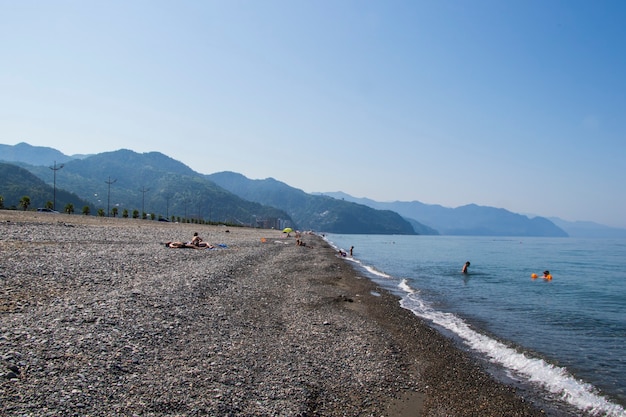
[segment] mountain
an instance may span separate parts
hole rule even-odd
[[[7,161],[0,172],[0,194],[4,199],[5,207],[17,206],[24,195],[31,197],[32,207],[44,206],[46,202],[53,200],[53,185],[56,181],[56,207],[61,211],[67,203],[73,203],[76,211],[89,204],[91,210],[113,208],[143,211],[168,217],[175,216],[194,219],[245,224],[267,224],[268,219],[282,219],[298,228],[340,233],[419,234],[521,236],[623,237],[626,231],[588,222],[567,222],[557,219],[524,216],[500,209],[472,204],[456,208],[448,208],[438,205],[427,205],[417,201],[384,203],[364,198],[356,198],[344,193],[308,194],[271,178],[263,180],[250,180],[239,174],[228,172],[206,175],[200,174],[178,161],[157,152],[139,154],[128,149],[94,155],[80,155],[68,156],[52,148],[32,146],[23,142],[13,146],[0,144],[0,161]],[[35,175],[42,183],[36,184],[20,167]],[[53,163],[58,167],[57,171],[52,171]]]
[[[21,162],[33,165],[40,165],[53,166],[54,161],[59,164],[81,157],[82,156],[76,156],[74,157],[68,156],[53,148],[33,146],[23,142],[13,146],[9,145],[0,144],[0,161],[9,162]]]
[[[395,212],[390,210],[377,210],[361,204],[339,200],[330,197],[311,195],[272,178],[261,180],[251,180],[240,174],[232,172],[221,172],[205,176],[222,187],[245,199],[280,208],[286,211],[300,228],[335,233],[358,234],[416,234],[410,223]]]
[[[4,163],[0,163],[0,196],[2,196],[4,208],[19,208],[20,200],[25,196],[29,196],[31,203],[31,208],[45,207],[47,202],[52,202],[54,207],[55,197],[55,192],[54,188],[43,181],[24,168],[12,164]],[[67,204],[73,204],[75,212],[81,213],[84,206],[89,206],[91,210],[95,209],[93,205],[74,194],[57,188],[56,191],[56,209],[62,212]]]
[[[569,236],[573,237],[592,238],[626,238],[626,229],[611,227],[588,221],[578,221],[574,222],[566,221],[562,219],[554,217],[550,217],[549,220],[567,232]]]
[[[56,173],[56,190],[71,190],[97,208],[107,212],[116,206],[120,214],[124,210],[152,213],[169,218],[173,215],[189,219],[203,219],[207,221],[280,227],[288,225],[302,229],[312,229],[330,232],[347,233],[415,234],[411,224],[394,212],[377,210],[358,204],[338,201],[331,198],[312,196],[274,180],[255,184],[259,189],[250,191],[248,195],[273,195],[274,199],[262,198],[253,199],[237,195],[214,182],[211,177],[200,174],[180,162],[158,152],[138,153],[124,149],[89,156],[79,159],[63,158],[58,154],[53,155],[64,162]],[[50,185],[55,178],[50,166],[37,166],[24,162],[34,160],[33,155],[21,154],[22,162],[14,162]],[[27,146],[26,148],[40,154],[41,148]],[[277,188],[276,192],[260,186],[262,184]],[[285,204],[298,216],[294,217],[285,208]],[[29,191],[25,190],[23,195],[28,195]]]
[[[417,201],[407,202],[379,202],[365,198],[356,198],[341,192],[328,192],[322,194],[370,206],[371,208],[392,210],[407,218],[414,219],[427,226],[437,230],[444,235],[504,236],[529,236],[552,237],[568,237],[567,233],[549,220],[542,217],[531,218],[502,209],[471,204],[455,208],[447,208],[440,205],[428,205]]]
[[[185,165],[158,152],[141,154],[128,150],[119,150],[85,157],[84,159],[69,159],[56,174],[57,194],[60,189],[71,190],[98,209],[109,211],[116,206],[120,214],[125,208],[131,213],[135,210],[167,217],[175,216],[190,219],[200,219],[216,222],[225,222],[238,224],[277,223],[279,218],[286,222],[291,222],[289,215],[281,210],[245,200],[225,190]],[[48,166],[34,166],[21,162],[21,166],[43,180],[52,182],[54,176]]]

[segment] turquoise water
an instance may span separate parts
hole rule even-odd
[[[427,236],[344,235],[327,234],[326,239],[338,248],[347,249],[355,245],[354,257],[345,259],[366,271],[370,277],[402,297],[402,305],[446,332],[451,332],[470,350],[506,371],[509,379],[532,385],[547,401],[563,401],[573,408],[593,415],[626,416],[626,354],[626,239],[526,238]],[[543,270],[549,270],[554,280],[531,279],[532,272],[541,276]],[[471,262],[468,275],[462,274],[461,269],[466,260]]]

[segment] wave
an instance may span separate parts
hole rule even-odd
[[[539,358],[535,358],[506,345],[501,342],[480,333],[471,328],[465,321],[453,314],[440,311],[433,308],[420,297],[419,292],[410,286],[407,280],[402,280],[397,286],[404,294],[400,302],[402,307],[411,311],[417,316],[454,333],[471,349],[487,357],[491,362],[501,366],[534,385],[542,388],[554,396],[584,412],[594,415],[617,417],[626,417],[626,411],[619,405],[611,402],[599,394],[593,386],[577,379],[570,374],[566,369],[552,365]]]

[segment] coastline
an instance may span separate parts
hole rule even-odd
[[[295,245],[295,238],[286,238],[279,231],[122,219],[0,210],[0,411],[6,415],[109,415],[382,416],[535,416],[552,414],[518,395],[514,388],[496,381],[477,362],[446,338],[399,305],[397,297],[382,289],[335,254],[333,249],[317,235],[304,235],[305,247]],[[169,249],[162,244],[167,241],[189,239],[195,230],[210,243],[227,245],[219,249]]]

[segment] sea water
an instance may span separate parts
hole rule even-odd
[[[338,249],[348,251],[354,245],[354,256],[344,258],[364,271],[373,281],[401,296],[401,305],[457,340],[467,349],[494,366],[508,381],[532,387],[533,392],[548,402],[565,403],[567,407],[590,415],[626,416],[626,239],[527,238],[373,235],[352,235],[326,234],[325,239]],[[541,277],[544,270],[549,270],[553,280],[531,279],[533,273]],[[462,274],[461,270],[465,261],[470,261],[469,274]]]

